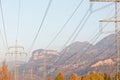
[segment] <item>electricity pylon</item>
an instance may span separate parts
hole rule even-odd
[[[46,56],[44,59],[44,65],[43,63],[44,68],[43,71],[44,69],[43,74],[43,79],[46,80],[47,73],[45,72],[47,72],[46,69]],[[45,54],[46,54],[46,51],[42,52]]]
[[[31,72],[30,76],[31,80],[33,79],[33,69],[32,71],[33,67],[33,62],[30,68],[30,74]]]
[[[115,16],[114,20],[109,20],[111,19],[105,20],[100,20],[100,22],[114,22],[115,24],[115,47],[116,61],[116,73],[120,72],[119,71],[119,33],[118,22],[120,22],[120,20],[118,20],[118,4],[120,1],[120,0],[89,0],[92,2],[114,2],[115,4]],[[118,80],[118,77],[115,79]]]
[[[25,69],[23,69],[22,76],[23,76],[23,80],[25,80]]]
[[[8,47],[8,52],[5,54],[9,54],[14,55],[15,59],[15,67],[14,72],[15,80],[18,80],[18,72],[17,68],[18,66],[17,62],[18,58],[18,55],[22,55],[23,54],[27,55],[28,54],[24,51],[24,47],[16,44],[17,45],[11,46]]]

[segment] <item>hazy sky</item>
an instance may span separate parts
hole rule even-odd
[[[71,15],[77,6],[81,1],[82,0],[52,0],[52,2],[47,15],[44,22],[38,37],[37,38],[33,47],[33,49],[45,48],[59,31],[66,21]],[[26,51],[28,52],[28,48],[29,49],[41,23],[43,17],[47,6],[49,1],[50,0],[21,0],[20,15],[18,42],[18,44],[22,45],[24,46]],[[114,4],[113,4],[108,7],[92,13],[91,15],[85,24],[83,28],[79,33],[80,34],[76,37],[75,41],[81,41],[79,42],[88,41],[94,37],[94,35],[98,33],[99,29],[99,20],[104,19],[106,19],[114,16]],[[18,24],[18,12],[19,0],[1,0],[2,2],[3,12],[6,30],[7,35],[8,45],[13,45],[15,44],[17,28]],[[60,34],[56,39],[51,45],[48,49],[62,50],[61,49],[65,46],[63,46],[67,40],[69,36],[73,33],[78,24],[82,21],[82,18],[90,7],[90,3],[89,0],[84,0],[83,2],[72,18]],[[1,31],[0,36],[0,45],[1,57],[3,56],[5,52],[5,48],[3,45],[3,41],[1,35],[1,33],[4,38],[3,26],[2,23],[1,10],[0,13],[0,27]],[[112,3],[108,2],[110,3],[92,3],[92,9],[90,10],[95,10]],[[105,31],[108,30],[113,30],[113,26],[110,26],[113,24],[109,24],[105,29]],[[98,40],[98,41],[101,39],[108,34],[103,34]],[[67,45],[68,45],[72,42],[70,41]],[[82,27],[81,25],[78,27]],[[84,23],[83,21],[82,25]],[[105,24],[104,22],[103,25]]]

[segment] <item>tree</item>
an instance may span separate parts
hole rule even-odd
[[[82,77],[78,76],[78,80],[82,80]]]
[[[111,77],[105,73],[104,74],[104,80],[111,80]]]
[[[65,77],[64,76],[61,72],[59,73],[58,74],[55,78],[55,80],[65,80]]]
[[[78,80],[78,78],[77,74],[72,74],[69,78],[69,80]]]
[[[50,77],[46,79],[48,80],[53,80],[50,78]]]
[[[1,68],[0,69],[0,80],[10,80],[10,76],[11,76],[6,64],[6,62],[4,61]]]
[[[114,80],[120,80],[120,72],[117,72],[115,75]]]
[[[94,74],[90,74],[90,80],[104,80],[104,76],[102,74],[96,73],[92,73]]]
[[[81,80],[104,80],[104,76],[102,74],[96,73],[91,73],[89,74],[82,77],[81,76]]]

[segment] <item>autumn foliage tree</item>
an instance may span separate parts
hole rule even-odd
[[[110,75],[106,74],[105,72],[104,75],[104,80],[111,80],[111,79]]]
[[[50,77],[46,79],[48,80],[53,80],[50,78]]]
[[[67,80],[120,80],[120,72],[116,73],[116,75],[114,77],[109,75],[105,73],[104,74],[100,73],[92,72],[85,75],[81,76],[79,76],[76,74],[72,74],[69,76]],[[66,80],[63,74],[61,72],[59,73],[58,74],[55,78],[54,80]],[[51,80],[51,78],[46,79],[49,80]]]
[[[77,74],[72,74],[69,78],[69,80],[79,80],[79,76],[78,78]]]
[[[119,72],[115,74],[114,80],[120,80],[120,72]]]
[[[5,61],[4,61],[2,65],[2,67],[0,67],[0,80],[10,80],[10,76],[11,76],[6,64]]]
[[[65,77],[64,76],[61,72],[59,73],[58,74],[55,78],[55,80],[65,80]]]

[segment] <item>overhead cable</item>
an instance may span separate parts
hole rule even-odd
[[[70,20],[71,20],[75,13],[79,8],[83,2],[85,0],[81,0],[79,4],[77,6],[73,12],[67,20],[63,25],[56,35],[54,37],[47,46],[46,48],[48,48],[55,40],[64,29]]]
[[[18,13],[18,18],[17,27],[16,40],[16,44],[18,40],[19,31],[20,23],[20,18],[21,6],[21,0],[19,0]]]
[[[5,23],[4,18],[3,11],[2,4],[1,0],[0,1],[0,7],[1,11],[2,21],[4,32],[5,39],[6,45],[7,50],[8,49],[8,45],[7,36]]]
[[[42,21],[40,24],[39,28],[34,38],[31,46],[30,45],[30,49],[31,51],[33,47],[40,32],[44,22],[48,12],[52,2],[52,0],[49,0],[49,2],[44,14]]]

